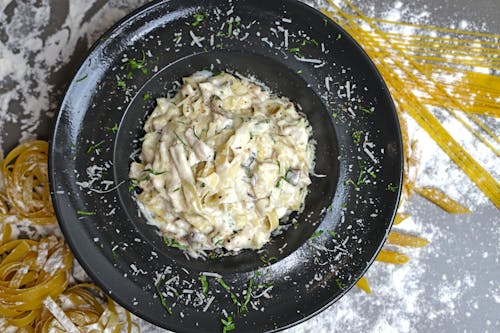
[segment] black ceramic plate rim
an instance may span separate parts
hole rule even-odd
[[[156,0],[137,8],[112,25],[88,50],[77,68],[73,73],[64,90],[64,96],[59,103],[55,114],[49,139],[49,158],[48,162],[49,174],[49,179],[52,198],[54,202],[58,199],[55,195],[56,190],[53,186],[56,176],[54,170],[54,139],[56,135],[55,130],[59,123],[62,107],[66,101],[66,95],[73,82],[77,79],[76,75],[83,67],[86,60],[94,50],[103,44],[108,37],[117,29],[121,26],[134,19],[137,14],[148,8],[150,9],[169,0]],[[400,158],[400,169],[403,170],[404,162],[404,158],[402,150],[402,139],[401,130],[394,103],[387,86],[381,75],[373,62],[356,40],[339,25],[321,12],[298,0],[286,0],[286,1],[303,7],[304,11],[311,15],[316,15],[323,19],[327,20],[329,25],[333,25],[339,30],[343,32],[343,38],[348,38],[357,49],[369,66],[376,77],[390,104],[390,112],[396,127],[398,143],[398,154]],[[156,317],[142,311],[140,307],[133,307],[128,300],[122,299],[119,295],[113,294],[110,289],[105,287],[109,282],[104,281],[93,269],[86,261],[80,253],[76,251],[72,253],[84,269],[94,282],[98,285],[118,303],[122,306],[138,316],[146,319],[150,322],[158,326],[162,327],[162,321],[156,319]],[[316,310],[310,312],[303,318],[280,327],[265,332],[274,332],[281,331],[294,326],[307,320],[323,311],[345,295],[356,283],[353,283],[346,287],[335,297],[324,303],[319,306],[315,305]],[[397,176],[398,184],[398,188],[396,194],[396,203],[392,213],[391,218],[382,241],[373,255],[368,262],[362,273],[355,281],[358,281],[366,272],[371,265],[382,248],[391,229],[401,197],[403,174],[402,172]],[[69,234],[68,226],[64,224],[59,224],[64,235]],[[72,239],[64,237],[71,249],[74,249],[75,245]],[[60,211],[55,208],[55,212],[58,219],[62,218]]]

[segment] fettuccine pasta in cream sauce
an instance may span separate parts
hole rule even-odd
[[[302,210],[310,181],[309,175],[313,172],[315,147],[312,138],[312,129],[306,117],[286,98],[276,96],[262,86],[246,78],[225,73],[215,75],[207,71],[201,71],[183,79],[183,85],[173,98],[158,98],[156,107],[145,123],[140,162],[131,162],[130,174],[133,184],[143,190],[137,196],[137,200],[145,216],[160,229],[161,233],[187,250],[190,255],[197,256],[208,250],[223,248],[232,251],[243,249],[259,249],[270,239],[270,235],[291,212]]]

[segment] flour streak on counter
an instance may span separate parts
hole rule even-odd
[[[42,123],[47,123],[53,116],[59,99],[62,95],[62,89],[68,81],[68,74],[74,71],[76,62],[80,60],[74,56],[75,49],[88,49],[104,31],[134,8],[141,5],[147,1],[61,1],[58,5],[65,14],[64,22],[57,21],[62,18],[53,16],[49,0],[35,1],[0,1],[0,63],[0,129],[2,133],[0,144],[3,148],[7,128],[20,128],[19,137],[9,140],[13,142],[24,141],[38,135]],[[65,70],[70,62],[72,63],[69,70]]]

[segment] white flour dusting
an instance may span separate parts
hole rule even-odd
[[[54,22],[48,0],[27,0],[14,3],[7,1],[0,2],[0,134],[0,146],[5,142],[7,129],[20,128],[20,142],[37,135],[41,123],[52,117],[57,103],[53,96],[57,87],[51,80],[52,74],[65,69],[76,47],[87,48],[112,24],[145,1],[68,1],[67,14],[63,22]],[[417,210],[410,202],[408,212],[413,216],[396,229],[418,234],[430,240],[431,244],[423,249],[402,250],[412,258],[404,267],[375,263],[366,275],[371,283],[373,295],[367,295],[355,287],[333,306],[307,322],[289,330],[294,333],[309,332],[314,328],[314,332],[412,332],[425,321],[432,321],[436,332],[444,329],[437,324],[461,313],[457,307],[462,303],[471,302],[469,311],[464,314],[468,318],[478,307],[477,301],[470,301],[473,291],[477,286],[477,277],[469,271],[461,275],[439,274],[439,259],[445,265],[454,258],[440,257],[441,249],[449,242],[462,240],[452,233],[453,224],[439,224],[443,221],[429,221],[424,212]],[[452,197],[474,209],[488,204],[488,200],[468,178],[413,120],[409,120],[410,137],[418,139],[421,149],[419,184],[434,186],[443,190]],[[384,9],[382,18],[424,24],[432,23],[433,17],[425,6],[417,10],[408,2],[396,1]],[[460,126],[450,120],[445,120],[444,125],[498,179],[499,175],[495,162],[499,160],[488,155],[490,151],[470,137],[464,135]],[[485,29],[486,23],[477,24],[462,19],[450,22],[448,26],[474,30]],[[485,295],[500,305],[500,289],[492,280],[491,294]],[[434,269],[439,276],[431,283],[422,281],[430,269]],[[497,253],[485,252],[481,255],[486,260],[495,260],[498,266],[499,249]],[[381,11],[372,4],[363,7],[368,17]],[[500,325],[493,317],[484,324],[495,331]],[[157,332],[161,330],[143,322],[143,332]],[[326,1],[305,1],[317,8],[326,7]],[[400,33],[410,34],[414,29],[407,27],[401,27]],[[492,226],[492,235],[500,240],[500,231]],[[500,131],[499,120],[492,120],[493,128]],[[460,222],[474,224],[472,218]],[[79,269],[77,281],[84,276]]]

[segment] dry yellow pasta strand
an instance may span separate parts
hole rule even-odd
[[[54,213],[51,201],[48,180],[48,168],[47,164],[48,156],[48,142],[39,140],[33,140],[21,144],[8,153],[3,161],[1,170],[4,182],[6,193],[4,197],[0,196],[1,201],[7,198],[11,209],[6,211],[5,204],[0,204],[0,215],[12,214],[27,218],[33,222],[41,224],[55,223]]]
[[[367,279],[365,277],[361,277],[356,283],[356,286],[364,291],[368,294],[371,294],[371,290],[368,283]]]
[[[48,303],[55,305],[55,309],[63,313],[61,317],[70,321],[83,332],[119,332],[126,327],[129,333],[135,328],[139,331],[137,324],[132,322],[130,314],[125,311],[125,320],[121,319],[118,309],[110,298],[105,295],[94,284],[80,284],[66,289],[71,271],[73,257],[64,243],[52,236],[40,240],[20,239],[11,240],[12,226],[4,221],[9,217],[16,217],[30,220],[38,224],[50,223],[55,220],[46,181],[47,161],[46,157],[47,141],[31,141],[20,145],[10,152],[4,161],[0,156],[1,171],[6,181],[6,194],[0,192],[0,316],[6,319],[6,323],[17,332],[62,332],[66,331],[43,304]],[[16,207],[11,200],[15,200],[23,207]],[[0,330],[7,328],[2,326]]]
[[[439,82],[449,88],[454,87],[451,92],[456,99],[461,101],[459,104],[464,112],[470,112],[472,106],[473,112],[500,117],[500,107],[496,101],[500,98],[500,77],[492,75],[468,71],[461,70],[431,63],[421,63],[423,73],[433,76]],[[445,95],[435,91],[433,97],[439,97],[439,100],[431,98],[427,98],[423,97],[427,103],[439,106],[444,106],[448,108],[457,106],[451,106]],[[443,74],[443,72],[449,73],[460,74],[462,77],[459,82],[444,82],[437,74]],[[383,41],[383,38],[373,33],[368,34],[364,29],[352,29],[357,37],[361,35],[374,40],[379,40]],[[450,53],[444,51],[441,45],[438,50],[448,58]],[[471,50],[469,46],[468,48],[463,47],[465,53],[469,58]],[[400,46],[400,49],[405,50],[408,48],[402,47],[391,38],[391,44]],[[375,44],[371,41],[367,41],[365,47],[371,47]],[[414,86],[416,82],[410,81],[406,83]],[[495,51],[500,53],[500,49],[496,48]],[[473,105],[471,105],[471,98],[473,98]],[[481,110],[486,107],[488,110]],[[385,35],[390,36],[390,32]]]
[[[458,29],[444,28],[436,26],[423,25],[419,24],[414,24],[406,22],[402,22],[389,20],[376,18],[370,18],[370,20],[377,22],[398,25],[403,25],[423,29],[435,31],[440,31],[448,33],[452,33],[464,35],[469,35],[477,37],[484,37],[498,40],[500,39],[500,35],[463,30]]]
[[[138,331],[138,326],[131,321],[130,314],[126,312],[125,317],[125,321],[122,320],[113,301],[102,293],[95,285],[88,283],[82,283],[69,288],[58,298],[54,299],[56,304],[63,309],[64,314],[71,323],[83,332],[87,332],[91,328],[90,332],[120,332],[125,326],[128,333],[131,333],[134,326]],[[41,315],[35,322],[35,332],[39,333],[58,332],[64,332],[64,329],[49,310],[44,309]],[[97,298],[107,302],[104,306]],[[66,304],[64,310],[61,306],[62,301]]]
[[[406,255],[398,252],[382,249],[379,253],[375,260],[378,261],[386,263],[399,264],[404,264],[408,262],[410,258]]]
[[[470,210],[451,198],[441,191],[435,188],[427,187],[422,188],[416,188],[415,191],[419,194],[437,205],[446,211],[450,213],[459,214],[470,213]]]
[[[426,246],[424,245],[430,244],[428,240],[420,237],[398,232],[392,231],[388,235],[387,239],[387,243],[397,245],[409,247],[417,247],[415,248]]]
[[[393,224],[396,225],[400,224],[402,222],[409,217],[409,214],[401,213],[397,213]]]
[[[30,325],[38,315],[46,296],[58,296],[66,287],[72,264],[72,256],[67,247],[61,242],[52,237],[38,241],[28,240],[18,240],[8,241],[0,246],[0,255],[1,259],[0,266],[0,314],[12,325],[23,327]],[[57,260],[61,264],[53,269],[44,266],[51,260]],[[40,256],[39,250],[46,254]]]
[[[476,184],[490,199],[496,206],[500,208],[500,184],[460,146],[442,126],[439,122],[411,92],[407,90],[405,83],[393,70],[387,70],[394,65],[387,62],[385,57],[391,57],[385,50],[386,46],[379,45],[378,50],[377,57],[373,56],[375,62],[379,70],[393,92],[393,95],[400,106],[406,110],[417,122],[438,144],[454,161]],[[398,59],[391,58],[395,65],[404,69],[404,67]],[[333,2],[329,0],[330,4],[337,9],[341,15],[344,15],[343,11]],[[412,80],[418,80],[410,71],[404,71]],[[345,27],[348,31],[352,31],[349,25]],[[362,39],[359,41],[364,44]]]
[[[408,65],[407,69],[393,54],[392,59],[396,66],[403,70],[405,75],[419,85],[420,90],[424,91],[430,95],[433,96],[436,90],[443,95],[448,103],[453,107],[449,108],[443,107],[451,114],[466,128],[484,144],[490,148],[496,155],[500,157],[500,152],[486,140],[456,113],[454,109],[460,109],[460,106],[454,98],[440,85],[430,76],[425,74],[425,72],[419,64],[418,64],[408,56],[397,46],[392,44],[392,43],[382,30],[381,30],[375,25],[356,7],[348,0],[343,1],[363,20],[391,46],[394,51],[402,57]],[[428,83],[425,84],[421,83],[414,73],[416,71],[422,75],[423,75]],[[382,49],[381,48],[380,53],[387,52]],[[367,41],[367,44],[373,43],[373,41]],[[386,49],[388,47],[384,45]]]

